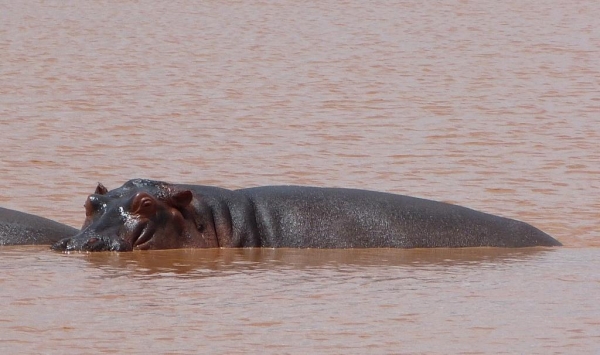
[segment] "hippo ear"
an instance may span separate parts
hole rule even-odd
[[[95,194],[104,195],[108,192],[108,190],[104,185],[99,182],[96,188],[95,193]]]
[[[171,204],[175,207],[179,209],[182,209],[188,206],[191,202],[193,198],[193,193],[189,190],[184,190],[182,191],[178,191],[171,195],[170,200]]]

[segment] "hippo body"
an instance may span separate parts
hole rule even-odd
[[[26,213],[0,207],[0,246],[5,245],[42,245],[47,244],[49,245],[67,237],[75,235],[80,231],[74,228],[54,221],[46,218]]]
[[[53,245],[53,249],[62,251],[79,250],[95,251],[110,250],[228,247],[353,248],[421,248],[444,247],[520,247],[561,245],[558,241],[536,228],[526,223],[477,211],[456,205],[395,194],[354,189],[295,186],[269,186],[232,190],[209,186],[171,184],[158,181],[135,179],[110,192],[100,184],[86,202],[86,220],[81,232],[76,236],[64,239]]]
[[[376,248],[380,247],[403,248],[460,247],[492,246],[499,247],[519,247],[543,245],[557,245],[555,240],[540,230],[526,223],[481,212],[451,204],[402,195],[353,189],[335,188],[319,188],[288,186],[276,186],[238,190],[253,202],[261,245],[272,247],[349,248]]]

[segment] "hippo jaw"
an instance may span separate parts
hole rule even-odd
[[[156,231],[156,227],[152,225],[149,221],[140,223],[133,232],[131,238],[126,238],[131,241],[130,243],[133,249],[139,249],[144,250],[151,249],[152,243],[152,239]]]

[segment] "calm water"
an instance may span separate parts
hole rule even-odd
[[[293,184],[352,187],[401,193],[450,202],[530,222],[563,242],[565,248],[514,250],[191,250],[63,255],[48,251],[46,247],[2,247],[0,255],[0,353],[239,353],[306,354],[481,353],[600,354],[600,78],[600,1],[512,1],[366,2],[218,1],[126,2],[0,1],[0,205],[48,217],[77,227],[84,221],[83,202],[99,180],[111,189],[135,177],[236,188],[270,184]]]

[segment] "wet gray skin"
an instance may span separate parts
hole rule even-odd
[[[80,231],[74,228],[43,217],[0,207],[0,246],[5,245],[49,245],[67,237],[75,235]]]
[[[159,181],[136,179],[129,181],[119,188],[109,191],[101,183],[85,202],[86,218],[81,232],[73,237],[63,239],[52,246],[53,250],[66,251],[128,251],[136,249],[243,247],[344,248],[423,248],[446,247],[509,247],[560,246],[560,242],[533,226],[513,219],[496,216],[455,205],[401,195],[353,189],[288,186],[269,186],[235,190],[230,190],[209,186],[171,184]]]
[[[197,230],[203,228],[201,221],[189,216],[194,207],[191,203],[193,198],[192,194],[189,190],[176,191],[167,185],[150,183],[150,181],[135,179],[119,188],[109,192],[102,184],[98,185],[94,194],[90,195],[85,202],[86,217],[80,233],[73,237],[63,239],[53,245],[51,249],[65,251],[130,251],[134,249],[166,249],[190,247],[206,247],[217,246],[210,243],[202,243],[203,239],[202,233]]]

